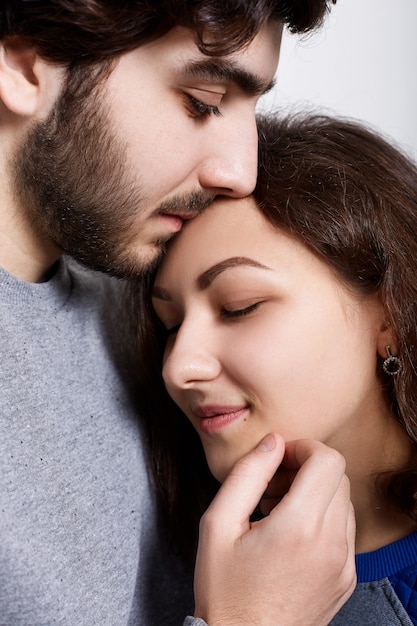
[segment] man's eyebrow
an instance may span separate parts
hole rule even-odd
[[[215,278],[227,269],[242,266],[248,266],[268,270],[272,269],[253,259],[245,257],[231,257],[214,265],[198,276],[197,281],[198,287],[202,290],[208,288]]]
[[[212,82],[216,81],[236,84],[243,92],[250,96],[259,96],[265,94],[274,87],[275,81],[267,82],[257,75],[244,69],[232,61],[219,58],[220,59],[203,59],[189,62],[181,69],[182,73],[189,77]]]

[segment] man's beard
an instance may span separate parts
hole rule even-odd
[[[127,151],[120,140],[110,132],[111,125],[100,103],[100,82],[103,73],[90,70],[79,70],[70,77],[60,98],[48,118],[31,129],[24,143],[19,149],[14,162],[15,193],[32,226],[42,240],[52,243],[61,251],[70,255],[86,266],[121,277],[134,277],[156,264],[166,242],[155,240],[152,255],[133,243],[138,235],[137,221],[144,202],[139,185],[128,179]],[[155,207],[155,213],[201,212],[210,202],[202,191],[183,196],[173,197],[161,207]]]

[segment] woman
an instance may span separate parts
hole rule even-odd
[[[172,243],[155,277],[149,280],[154,311],[146,304],[150,291],[142,291],[140,328],[148,328],[139,338],[144,363],[152,363],[147,380],[148,404],[146,410],[157,479],[173,532],[183,550],[194,546],[198,519],[219,484],[208,474],[207,465],[217,481],[222,481],[234,463],[270,431],[278,432],[287,440],[315,438],[340,451],[345,458],[357,520],[357,591],[333,621],[332,625],[417,624],[416,578],[417,574],[417,374],[415,369],[417,338],[417,171],[415,165],[376,134],[352,122],[320,117],[289,120],[260,119],[260,163],[258,184],[253,199],[219,199]],[[292,478],[279,472],[272,493],[277,498],[285,497],[285,483]],[[179,410],[163,390],[161,370],[166,389]],[[196,438],[197,432],[208,463]]]

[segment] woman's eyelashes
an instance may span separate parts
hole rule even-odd
[[[210,115],[221,116],[221,113],[218,107],[216,106],[204,103],[189,94],[185,94],[186,99],[189,111],[194,118],[200,118],[209,117]]]
[[[240,318],[250,315],[253,312],[261,305],[263,301],[258,301],[246,306],[235,309],[228,309],[225,307],[222,308],[222,317],[227,319]]]
[[[175,335],[178,331],[181,325],[181,323],[179,323],[169,328],[166,328],[165,326],[165,331],[167,336]]]
[[[169,323],[163,320],[160,316],[156,314],[156,327],[159,335],[164,337],[166,339],[171,335],[173,335],[177,333],[181,325],[181,322],[175,324]]]
[[[246,306],[232,309],[224,306],[219,309],[219,317],[223,320],[230,320],[242,318],[248,316],[259,308],[264,301],[262,299],[261,301],[257,301]],[[173,324],[165,323],[159,318],[159,325],[167,337],[174,335],[178,332],[182,324],[182,319],[180,322]]]

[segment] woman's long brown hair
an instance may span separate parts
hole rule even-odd
[[[417,169],[414,163],[380,135],[352,121],[335,119],[325,116],[296,116],[283,119],[270,115],[259,120],[259,171],[255,197],[263,214],[273,225],[297,238],[327,262],[344,284],[356,294],[379,294],[385,310],[386,322],[392,326],[402,367],[399,376],[388,376],[383,372],[381,358],[378,373],[388,404],[413,443],[417,447]],[[208,471],[199,438],[185,417],[167,396],[161,377],[161,362],[165,339],[164,331],[155,316],[150,303],[150,291],[153,279],[151,275],[135,286],[132,311],[136,332],[140,362],[138,373],[141,401],[141,413],[148,431],[150,455],[156,485],[176,546],[191,558],[196,545],[199,518],[219,486]],[[408,466],[395,473],[381,475],[377,481],[393,505],[416,521],[417,467],[414,456]]]

